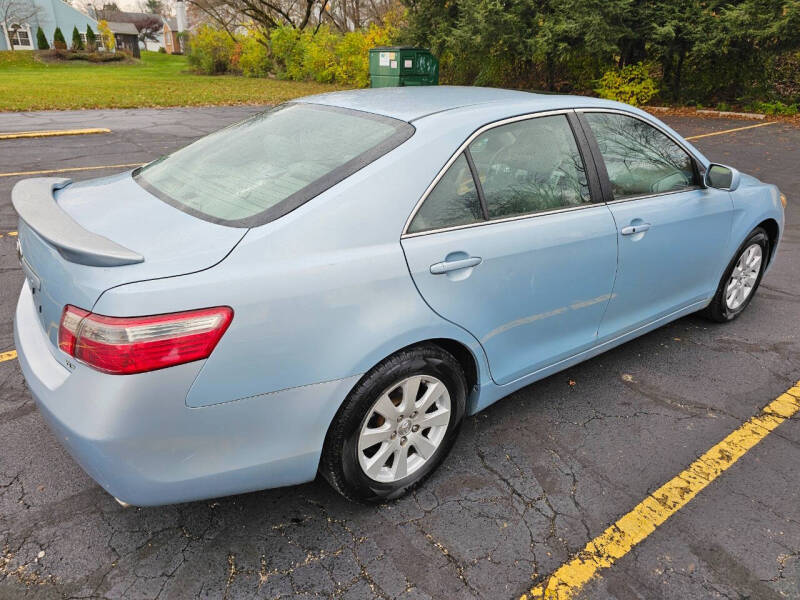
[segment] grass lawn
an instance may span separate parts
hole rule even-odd
[[[0,111],[60,109],[155,107],[199,105],[271,104],[306,95],[335,90],[335,86],[324,84],[227,76],[205,76],[190,74],[186,57],[142,51],[142,60],[136,63],[89,63],[78,61],[46,64],[35,59],[33,51],[0,51]]]

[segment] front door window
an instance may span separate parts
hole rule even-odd
[[[691,157],[677,144],[659,130],[639,119],[615,113],[587,112],[585,116],[596,139],[608,173],[615,200],[691,189],[697,185],[696,176]]]

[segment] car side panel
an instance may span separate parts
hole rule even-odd
[[[616,202],[609,205],[619,228],[645,223],[651,226],[649,230],[631,235],[619,235],[619,262],[612,300],[600,326],[599,337],[603,340],[634,329],[681,308],[711,298],[717,286],[717,266],[728,260],[726,250],[730,236],[732,201],[728,192],[712,189],[693,189],[686,191]]]
[[[196,410],[185,405],[185,395],[205,363],[199,361],[152,372],[121,376],[107,375],[78,363],[69,371],[47,351],[48,340],[37,323],[36,309],[28,286],[24,285],[18,302],[14,325],[15,346],[19,349],[19,364],[41,412],[56,436],[80,465],[108,492],[128,503],[141,506],[174,503],[305,482],[315,477],[324,436],[338,402],[359,379],[355,377],[282,391]]]
[[[576,210],[548,214],[407,238],[402,241],[410,269],[418,288],[432,308],[445,318],[467,329],[480,340],[487,354],[493,379],[500,384],[508,383],[533,371],[593,345],[597,340],[597,330],[610,299],[617,265],[617,234],[613,219],[606,205],[589,205]],[[479,265],[444,275],[431,274],[431,265],[458,253],[482,258]]]
[[[121,316],[163,312],[229,303],[236,310],[233,324],[195,381],[186,401],[192,406],[202,406],[361,374],[396,350],[422,340],[439,337],[457,340],[469,348],[478,363],[479,385],[491,386],[486,357],[478,341],[463,329],[436,315],[419,295],[407,270],[399,240],[402,228],[418,199],[457,147],[480,123],[509,114],[500,107],[474,108],[475,118],[461,112],[457,115],[440,114],[425,119],[429,125],[417,124],[418,132],[405,144],[280,220],[250,231],[226,260],[210,270],[181,277],[129,284],[106,291],[94,307],[96,312]]]
[[[717,282],[721,277],[733,254],[749,233],[760,223],[768,219],[774,219],[778,224],[780,237],[782,236],[785,223],[784,210],[780,201],[780,193],[777,187],[771,184],[763,183],[753,176],[742,173],[740,187],[731,194],[733,205],[731,232],[727,248],[727,259],[719,265]],[[599,107],[626,111],[654,124],[676,137],[695,157],[704,171],[711,162],[694,146],[673,129],[647,112],[625,104],[613,102],[603,102]],[[581,106],[577,101],[575,107]],[[739,165],[731,165],[737,169]]]
[[[107,290],[93,308],[95,312],[118,316],[149,314],[228,304],[235,310],[230,327],[196,379],[187,397],[187,405],[199,407],[362,374],[394,351],[418,341],[437,337],[455,339],[469,348],[478,362],[479,380],[490,380],[480,344],[467,332],[437,316],[419,295],[409,274],[400,242],[400,232],[414,205],[441,166],[466,134],[463,124],[454,123],[451,128],[427,137],[420,131],[405,144],[284,217],[250,231],[225,260],[212,269],[180,277],[134,283]]]
[[[399,242],[381,246],[298,257],[283,254],[278,246],[257,244],[270,259],[255,265],[241,253],[230,257],[223,272],[214,269],[189,276],[131,284],[107,292],[95,308],[96,312],[119,315],[133,313],[155,314],[190,307],[229,305],[234,309],[234,320],[188,392],[186,404],[193,407],[207,406],[364,373],[392,352],[421,340],[439,337],[453,338],[470,347],[476,357],[483,355],[478,343],[465,332],[436,316],[419,296],[409,276]]]
[[[486,385],[481,388],[479,397],[477,399],[476,412],[482,410],[493,403],[524,387],[612,349],[628,341],[636,338],[682,317],[697,311],[703,307],[703,302],[693,304],[669,314],[663,316],[624,334],[605,340],[590,348],[535,371],[526,376],[505,385]]]
[[[729,261],[738,248],[753,229],[768,219],[774,220],[778,224],[779,242],[785,228],[785,218],[778,188],[774,185],[762,183],[753,177],[743,174],[740,187],[731,194],[733,203],[732,232],[728,249],[727,256]],[[768,269],[773,265],[778,243],[772,250],[771,257]],[[719,269],[719,280],[727,266],[727,260]]]
[[[731,194],[733,206],[731,233],[728,244],[728,258],[719,265],[716,281],[720,279],[730,259],[749,233],[758,225],[768,219],[774,219],[778,224],[780,236],[783,232],[785,224],[784,211],[780,201],[780,193],[774,185],[764,184],[752,177],[743,174],[741,187]],[[632,330],[615,336],[609,336],[593,347],[549,366],[538,370],[525,377],[506,385],[483,385],[476,407],[477,412],[521,388],[593,357],[703,308],[707,301],[699,301],[658,318],[654,318]],[[774,258],[777,247],[773,251]]]

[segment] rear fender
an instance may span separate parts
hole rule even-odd
[[[409,275],[399,242],[317,256],[288,254],[275,258],[281,244],[280,240],[264,236],[253,246],[244,241],[221,265],[195,274],[123,285],[105,292],[95,306],[95,312],[117,316],[162,313],[221,305],[231,306],[235,312],[231,325],[203,367],[185,399],[189,407],[202,407],[363,374],[390,354],[407,346],[435,338],[453,339],[467,347],[476,361],[479,384],[490,381],[487,362],[481,346],[468,332],[436,315],[420,297]]]

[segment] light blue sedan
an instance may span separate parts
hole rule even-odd
[[[783,198],[776,187],[709,161],[665,124],[631,106],[595,99],[476,88],[426,87],[350,91],[310,97],[286,104],[211,135],[131,173],[80,183],[51,178],[23,180],[11,192],[20,219],[18,252],[26,277],[16,310],[15,338],[22,370],[41,411],[62,443],[98,483],[123,503],[153,506],[307,482],[319,473],[349,499],[372,501],[395,497],[417,485],[443,461],[465,418],[520,388],[685,315],[701,310],[716,322],[734,319],[747,307],[774,256],[784,227]]]

